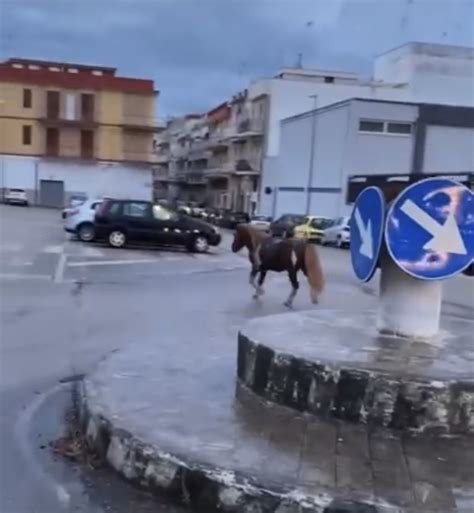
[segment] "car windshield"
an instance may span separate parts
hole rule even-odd
[[[311,222],[311,226],[316,229],[325,229],[329,227],[332,223],[330,219],[322,218],[314,218]]]

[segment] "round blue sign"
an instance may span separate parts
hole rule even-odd
[[[381,245],[382,244],[386,209],[385,200],[382,191],[377,187],[372,186],[363,190],[356,199],[350,221],[351,245],[350,244],[352,266],[355,274],[360,281],[367,282],[372,278],[377,268]]]
[[[474,193],[465,186],[453,180],[444,178],[429,178],[416,183],[408,187],[395,199],[388,212],[385,236],[387,248],[392,258],[403,271],[417,278],[425,280],[435,280],[450,277],[464,270],[472,262],[474,255]]]

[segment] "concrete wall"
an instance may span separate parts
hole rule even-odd
[[[423,172],[455,172],[474,171],[474,129],[470,128],[444,127],[431,125],[427,127],[426,139],[423,163]]]
[[[391,100],[402,100],[407,97],[403,89],[380,87],[374,87],[368,84],[356,84],[352,85],[338,84],[331,84],[278,79],[268,79],[257,82],[250,87],[249,93],[252,97],[261,94],[269,94],[269,114],[266,147],[266,156],[273,156],[278,155],[280,135],[280,121],[286,118],[306,112],[314,108],[315,100],[311,95],[317,95],[316,103],[317,109],[337,102],[357,97],[364,98],[375,98]]]
[[[153,180],[151,168],[129,166],[115,163],[79,164],[60,161],[51,161],[37,158],[27,157],[8,156],[2,155],[0,159],[0,188],[23,188],[27,190],[29,198],[32,203],[39,199],[39,185],[41,180],[54,180],[63,181],[66,195],[65,200],[72,194],[84,194],[90,197],[112,196],[110,197],[151,200],[153,191]]]
[[[94,119],[99,125],[94,131],[94,154],[96,158],[104,160],[130,160],[148,162],[152,161],[153,134],[149,131],[136,131],[131,135],[123,133],[122,125],[127,123],[152,127],[155,116],[155,94],[132,94],[110,91],[98,92],[94,91],[61,89],[56,87],[40,87],[27,84],[3,82],[0,85],[0,153],[19,155],[41,156],[45,154],[45,124],[39,120],[46,116],[46,96],[48,90],[60,91],[60,118],[69,120],[80,119],[81,113],[81,93],[90,93],[94,95]],[[59,151],[61,156],[77,158],[80,154],[80,127],[75,128],[59,126]],[[32,144],[23,145],[22,128],[25,124],[32,127]],[[23,108],[23,89],[30,89],[32,93],[32,108]]]
[[[390,82],[408,82],[408,93],[407,100],[420,102],[470,106],[474,105],[474,89],[473,85],[474,69],[474,49],[454,46],[423,43],[410,43],[379,56],[374,62],[374,79]]]
[[[312,177],[310,188],[310,214],[336,216],[348,214],[351,207],[345,204],[347,178],[350,174],[410,173],[413,155],[414,133],[407,135],[374,133],[374,134],[359,133],[359,119],[390,121],[416,122],[418,106],[402,104],[367,102],[355,100],[317,111],[314,129],[314,151]],[[260,209],[263,214],[278,216],[285,212],[305,213],[310,156],[310,142],[312,127],[312,113],[286,120],[281,125],[281,147],[279,156],[273,159],[271,169],[265,169],[264,179],[262,185],[261,204]],[[264,195],[265,186],[272,187],[276,194]]]

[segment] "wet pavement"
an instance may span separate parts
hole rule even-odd
[[[187,294],[186,307],[167,310],[165,318],[160,316],[159,331],[143,339],[139,346],[131,345],[101,363],[87,383],[87,389],[94,412],[109,420],[115,428],[124,429],[139,440],[188,463],[241,473],[257,480],[262,487],[290,490],[295,488],[310,495],[331,491],[332,495],[375,497],[410,512],[435,511],[441,513],[466,510],[460,505],[469,497],[469,507],[474,507],[474,469],[470,455],[474,447],[473,440],[460,438],[422,442],[387,431],[370,431],[365,427],[309,419],[284,410],[247,406],[235,400],[235,383],[237,332],[243,317],[258,317],[278,308],[273,293],[261,304],[249,302],[233,292],[239,276],[235,273],[222,273],[219,277],[220,294],[210,295],[202,276],[191,276],[187,283],[170,283],[165,301],[175,302],[186,294],[185,288],[196,292]],[[333,286],[346,300],[352,291],[336,281]],[[326,297],[327,304],[336,303],[339,299],[329,292]],[[156,300],[157,316],[163,307],[162,301]],[[213,323],[203,322],[211,311]],[[422,498],[417,497],[418,489],[423,490]],[[360,295],[360,303],[366,296]]]
[[[246,319],[286,312],[282,304],[289,292],[286,276],[268,276],[263,302],[254,303],[247,279],[247,262],[243,256],[230,254],[224,247],[212,255],[195,258],[184,253],[142,249],[118,251],[95,245],[84,245],[65,238],[57,211],[0,207],[1,264],[0,281],[1,292],[0,401],[1,412],[0,510],[9,513],[58,513],[64,511],[64,494],[53,490],[65,490],[75,501],[69,511],[104,512],[108,511],[144,513],[152,509],[145,503],[135,506],[135,493],[109,473],[100,484],[95,473],[83,474],[60,461],[49,461],[49,453],[36,445],[53,417],[57,420],[56,430],[60,431],[64,405],[55,392],[61,378],[91,372],[103,358],[126,346],[131,346],[138,352],[155,350],[166,357],[149,371],[155,382],[181,383],[182,387],[217,392],[230,406],[235,392],[236,340],[238,329]],[[321,254],[329,275],[327,292],[321,305],[326,308],[374,308],[374,285],[361,288],[350,274],[348,252],[323,248]],[[444,311],[460,317],[472,316],[474,301],[468,278],[460,278],[448,283]],[[204,418],[202,408],[190,404],[188,417],[178,394],[169,406],[177,416],[191,424]],[[310,308],[308,288],[303,284],[295,302],[295,310]],[[175,513],[176,506],[159,501],[158,513]],[[181,367],[180,361],[191,363],[195,370],[189,376]],[[209,407],[219,414],[219,402]],[[156,386],[153,393],[160,398],[162,394]]]

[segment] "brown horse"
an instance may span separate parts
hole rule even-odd
[[[255,299],[264,293],[262,286],[268,271],[274,271],[278,272],[287,271],[292,286],[292,290],[284,305],[291,308],[299,286],[296,273],[301,270],[306,275],[310,286],[312,303],[317,303],[324,286],[324,278],[318,254],[314,246],[303,240],[288,238],[280,240],[275,240],[268,234],[248,225],[239,225],[236,230],[231,250],[236,253],[244,247],[248,249],[249,257],[252,267],[250,274],[250,283],[255,289]],[[257,285],[254,284],[258,273],[260,273]]]

